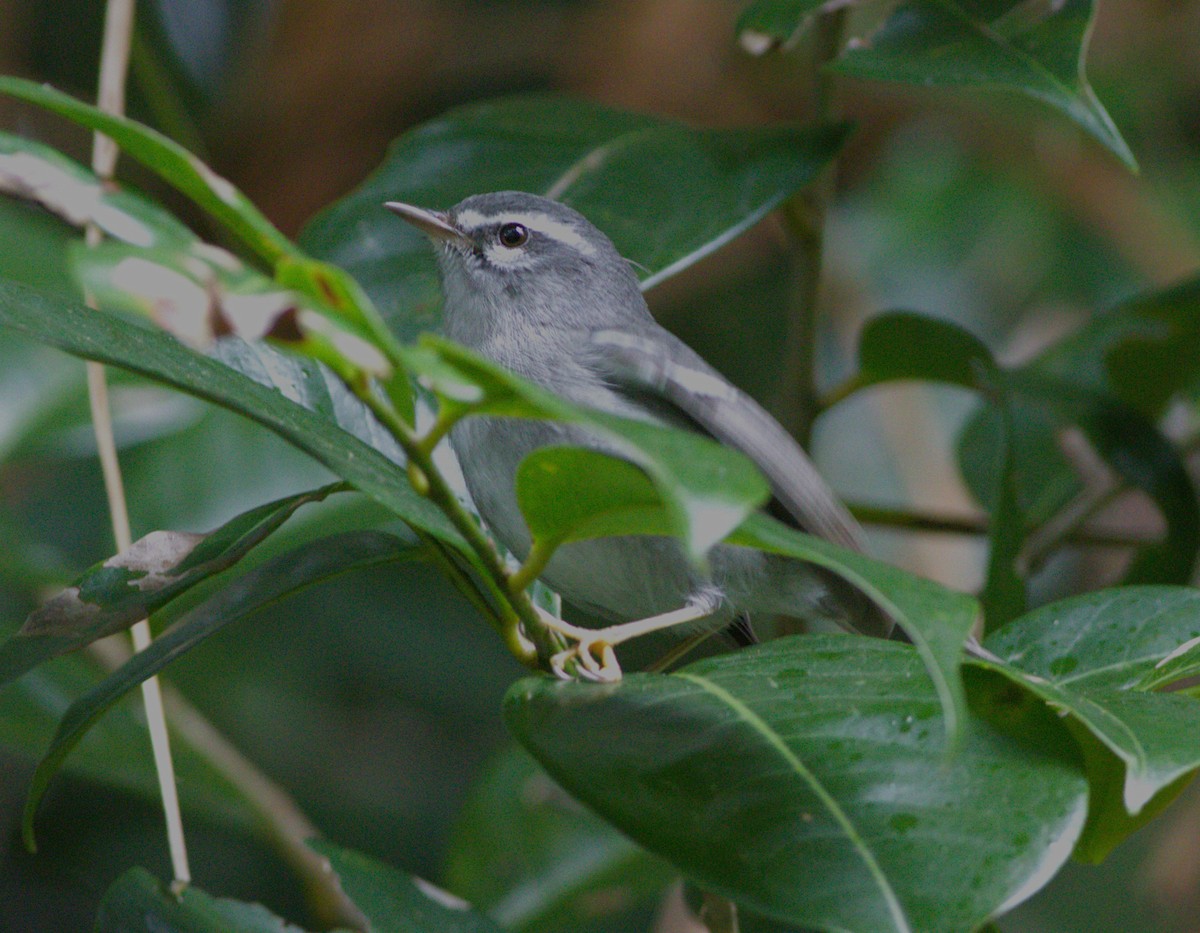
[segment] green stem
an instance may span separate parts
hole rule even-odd
[[[809,444],[815,419],[820,410],[816,388],[816,358],[817,314],[821,283],[826,215],[835,190],[835,170],[831,165],[819,178],[783,205],[782,214],[792,245],[792,294],[786,339],[780,420],[805,447]],[[828,121],[835,116],[831,76],[825,70],[825,65],[834,59],[840,50],[846,11],[840,8],[819,15],[814,25],[810,62],[813,116],[818,121]]]
[[[555,634],[545,627],[524,590],[512,591],[509,574],[499,554],[481,528],[462,506],[432,461],[431,449],[395,411],[389,404],[369,389],[355,388],[356,393],[400,444],[409,460],[409,474],[419,492],[439,507],[466,541],[476,558],[493,594],[497,597],[497,608],[501,633],[509,647],[524,664],[544,663],[562,648]],[[531,640],[535,650],[531,652],[524,638]],[[497,615],[489,613],[487,618],[495,620]]]
[[[509,577],[508,584],[511,592],[524,591],[542,573],[558,546],[562,542],[556,540],[534,539],[530,551],[520,568]]]

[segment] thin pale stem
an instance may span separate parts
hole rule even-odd
[[[975,536],[985,536],[988,532],[988,521],[986,516],[959,516],[935,515],[894,508],[851,504],[850,508],[855,517],[865,525],[892,527],[904,531]],[[1116,531],[1110,532],[1097,529],[1089,529],[1077,526],[1065,530],[1065,534],[1056,542],[1088,547],[1108,547],[1115,548],[1138,547],[1152,542],[1145,538]]]
[[[142,683],[142,693],[163,806],[175,886],[185,886],[191,878],[161,692],[157,677]],[[90,406],[117,551],[124,551],[131,545],[132,538],[124,487],[114,438],[105,371],[101,364],[87,363]],[[124,109],[125,88],[134,20],[134,0],[108,0],[100,62],[98,106],[107,113],[122,114]],[[114,174],[119,149],[112,140],[96,133],[93,139],[92,166],[99,179],[110,180]],[[135,650],[143,650],[152,642],[148,620],[141,620],[130,630]],[[94,224],[86,229],[86,243],[92,247],[99,243],[101,234]]]
[[[360,929],[367,928],[362,915],[342,890],[328,860],[305,845],[305,841],[321,834],[286,791],[265,775],[180,694],[168,687],[164,692],[164,702],[178,737],[199,754],[232,786],[247,805],[265,834],[304,883],[313,909],[322,920],[332,925],[345,925]],[[129,659],[128,649],[111,639],[93,643],[88,650],[107,668],[114,671]]]

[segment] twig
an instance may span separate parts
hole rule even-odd
[[[176,735],[206,760],[238,793],[251,810],[265,834],[275,845],[278,852],[304,882],[313,911],[325,922],[365,929],[367,925],[360,911],[344,893],[327,859],[305,845],[305,840],[320,836],[319,831],[285,791],[266,776],[177,691],[168,686],[164,690],[164,700]],[[129,657],[129,650],[112,638],[89,645],[89,652],[110,670],[117,670]]]
[[[156,677],[142,683],[142,693],[164,811],[175,887],[187,885],[191,878],[160,687]],[[104,366],[90,361],[87,366],[90,408],[117,550],[124,551],[130,546],[132,538],[123,482],[115,442]],[[125,88],[134,18],[134,0],[107,0],[99,76],[98,107],[107,112],[120,115],[124,109]],[[93,136],[92,168],[102,181],[112,180],[119,151],[113,140],[98,133]],[[148,620],[141,620],[130,630],[135,650],[143,650],[152,642]],[[85,236],[87,245],[94,248],[103,236],[98,227],[89,223]],[[97,306],[91,296],[86,296],[90,306]]]
[[[850,504],[851,511],[862,524],[896,528],[904,531],[971,536],[985,536],[988,532],[988,518],[983,515],[938,515],[910,511],[905,509],[855,504]],[[1068,529],[1058,543],[1089,547],[1125,548],[1143,546],[1153,542],[1145,538],[1116,531],[1107,531],[1076,526]]]

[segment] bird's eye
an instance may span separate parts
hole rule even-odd
[[[510,248],[517,248],[524,245],[529,240],[529,231],[524,225],[510,221],[501,226],[498,233],[499,242],[504,246]]]

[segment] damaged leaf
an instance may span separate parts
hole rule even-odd
[[[207,535],[158,530],[134,542],[130,548],[90,568],[75,583],[33,612],[15,635],[0,647],[0,686],[15,679],[43,661],[84,646],[100,638],[127,629],[195,585],[231,567],[285,522],[301,505],[322,500],[347,486],[338,483],[268,503],[238,516]]]

